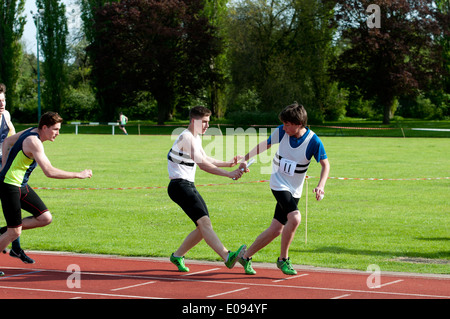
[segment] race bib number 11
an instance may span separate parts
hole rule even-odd
[[[289,176],[294,176],[297,164],[295,161],[289,160],[285,158],[282,158],[280,161],[280,168],[282,172],[283,173]]]

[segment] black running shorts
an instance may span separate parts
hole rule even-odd
[[[12,228],[20,227],[22,224],[22,216],[21,211],[22,209],[30,213],[36,218],[48,210],[46,206],[40,198],[31,187],[27,185],[22,187],[19,187],[1,182],[0,183],[0,195],[3,212],[7,225],[7,227]]]
[[[294,198],[289,191],[278,191],[272,190],[272,192],[277,201],[277,204],[275,210],[274,218],[282,224],[285,225],[287,222],[287,215],[292,212],[298,210],[298,206],[299,198]]]
[[[201,196],[198,192],[195,186],[192,182],[182,179],[174,179],[170,181],[168,188],[168,192],[169,196],[173,201],[179,205],[192,221],[198,226],[197,220],[204,216],[208,216],[209,218],[209,213],[206,204]]]

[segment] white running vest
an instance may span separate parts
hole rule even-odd
[[[179,149],[178,144],[185,135],[190,134],[193,138],[194,143],[196,143],[198,147],[202,147],[201,143],[201,139],[199,135],[197,137],[193,137],[191,132],[187,129],[178,136],[167,156],[168,160],[168,170],[170,179],[183,179],[187,180],[191,182],[195,182],[195,174],[197,165],[195,163],[188,152],[184,151],[183,152]]]
[[[300,198],[302,194],[303,186],[310,160],[307,159],[306,152],[308,146],[315,133],[310,130],[308,135],[299,147],[295,148],[292,148],[289,142],[289,135],[285,134],[279,144],[279,148],[273,159],[272,168],[272,172],[270,180],[270,186],[272,190],[279,191],[289,191],[296,198]]]

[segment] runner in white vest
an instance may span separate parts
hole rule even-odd
[[[280,113],[279,117],[283,125],[278,127],[268,140],[261,142],[246,155],[240,167],[246,170],[246,163],[250,158],[259,154],[270,148],[274,144],[279,143],[279,148],[273,159],[270,187],[277,201],[274,217],[270,226],[256,238],[255,242],[250,246],[244,255],[239,261],[244,267],[246,274],[257,274],[251,264],[251,257],[281,234],[281,248],[280,255],[277,261],[277,265],[285,275],[293,275],[297,273],[293,267],[289,258],[289,248],[301,220],[301,215],[297,205],[302,194],[302,189],[308,167],[313,156],[322,166],[319,182],[313,191],[316,195],[316,199],[320,200],[324,193],[324,188],[329,174],[330,166],[322,143],[315,133],[307,127],[307,113],[303,106],[295,103],[288,106]]]
[[[187,129],[183,131],[174,143],[167,155],[170,182],[168,188],[169,197],[180,206],[189,218],[194,222],[196,227],[185,239],[181,245],[170,257],[170,261],[182,272],[188,272],[189,268],[184,264],[184,256],[203,239],[224,261],[227,268],[232,268],[245,251],[246,245],[242,245],[235,251],[230,251],[226,249],[213,229],[207,206],[194,184],[196,167],[211,174],[228,177],[234,180],[239,179],[243,173],[239,168],[229,172],[221,167],[234,167],[242,157],[238,156],[227,162],[208,157],[203,149],[200,135],[204,134],[209,126],[211,111],[203,106],[196,106],[190,110],[190,123]]]

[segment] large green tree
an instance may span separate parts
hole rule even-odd
[[[333,54],[332,40],[333,30],[332,24],[334,1],[320,0],[243,0],[235,3],[231,10],[229,28],[230,47],[229,55],[235,95],[247,91],[254,91],[261,100],[260,106],[262,110],[278,110],[283,106],[291,103],[295,100],[306,105],[310,115],[316,118],[322,118],[329,104],[327,100],[330,95],[332,83],[329,79],[327,72],[328,63]]]
[[[442,46],[443,58],[443,69],[445,70],[444,85],[444,92],[450,95],[450,26],[450,0],[436,0],[438,8],[441,13],[442,25],[447,27],[443,29],[442,37],[441,35],[440,40]]]
[[[106,119],[110,118],[126,103],[132,103],[139,92],[150,92],[158,104],[158,123],[163,123],[171,117],[178,99],[187,95],[195,95],[215,80],[215,72],[211,68],[211,61],[220,51],[220,43],[214,33],[214,29],[203,13],[203,0],[184,1],[180,0],[126,0],[116,3],[106,4],[96,12],[94,20],[94,42],[88,47],[92,57],[93,70],[92,70],[99,99],[102,106],[102,116]]]
[[[24,30],[24,26],[26,22],[25,17],[22,15],[24,11],[25,0],[0,0],[0,83],[4,83],[6,85],[8,92],[8,107],[12,112],[17,106],[18,97],[16,93],[16,86],[19,76],[19,69],[22,52],[20,41]]]
[[[338,0],[338,10],[336,16],[342,30],[342,38],[347,41],[347,47],[335,62],[333,73],[340,83],[352,89],[361,91],[367,99],[374,99],[383,111],[383,124],[389,124],[394,113],[398,98],[403,95],[414,95],[433,86],[441,85],[444,73],[442,59],[442,48],[438,40],[448,25],[442,25],[444,21],[433,0]]]
[[[226,109],[225,100],[225,88],[227,77],[226,53],[227,45],[225,44],[226,40],[226,36],[224,31],[228,12],[228,8],[227,6],[228,0],[205,0],[205,5],[204,14],[215,28],[214,27],[215,36],[219,39],[224,42],[223,49],[218,55],[211,58],[211,68],[217,73],[218,77],[216,81],[211,82],[210,86],[207,88],[209,100],[213,114],[218,117],[222,117],[224,114]]]
[[[39,38],[41,51],[43,55],[43,72],[45,80],[43,87],[43,94],[42,99],[47,110],[51,110],[57,112],[61,112],[62,106],[64,99],[65,89],[67,85],[67,76],[65,67],[68,51],[66,41],[68,34],[67,20],[66,13],[66,8],[64,4],[57,0],[37,0],[36,3],[38,10],[44,10],[40,17]]]
[[[95,31],[93,25],[94,24],[96,11],[103,7],[106,3],[117,2],[120,0],[79,0],[80,7],[81,11],[81,18],[83,22],[83,29],[84,35],[88,43],[92,43],[95,39]]]

